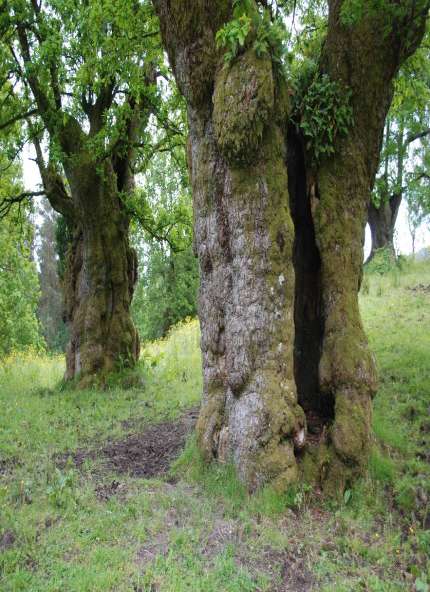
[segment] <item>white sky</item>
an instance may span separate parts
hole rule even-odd
[[[406,254],[410,254],[412,250],[412,241],[407,222],[407,210],[404,200],[401,205],[396,225],[395,245],[398,253]],[[30,191],[37,189],[40,183],[40,176],[36,163],[31,160],[34,156],[31,150],[26,146],[23,156],[23,173],[25,189]],[[417,230],[416,241],[416,252],[426,246],[430,246],[430,230],[427,225],[423,225]],[[364,250],[365,259],[370,251],[370,231],[367,225],[366,232],[366,240]]]

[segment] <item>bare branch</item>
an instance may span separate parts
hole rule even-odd
[[[42,117],[44,117],[46,125],[48,126],[48,120],[47,116],[50,106],[48,97],[41,88],[37,77],[33,74],[28,74],[28,81],[35,98],[40,110]],[[23,24],[20,22],[17,26],[18,37],[24,62],[27,66],[31,67],[31,52],[26,30]]]
[[[60,213],[70,220],[76,217],[76,211],[71,197],[67,191],[63,179],[52,164],[45,165],[42,150],[39,138],[35,134],[33,141],[36,153],[36,160],[41,176],[45,194],[54,210]]]

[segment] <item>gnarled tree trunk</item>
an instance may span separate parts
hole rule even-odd
[[[128,237],[129,220],[119,195],[117,175],[108,159],[104,166],[104,170],[100,173],[92,161],[83,155],[81,160],[65,167],[71,189],[71,197],[79,214],[74,223],[74,236],[69,250],[64,281],[66,318],[70,329],[70,339],[66,354],[66,379],[79,377],[87,384],[95,377],[99,380],[112,370],[134,365],[139,355],[139,339],[130,314],[130,307],[137,275],[137,261],[135,252],[130,246]]]
[[[132,321],[130,308],[137,276],[137,257],[129,242],[129,217],[122,198],[134,188],[134,179],[131,165],[134,155],[133,143],[141,120],[141,106],[131,101],[131,113],[124,138],[116,144],[117,150],[100,157],[88,144],[88,137],[73,118],[68,118],[58,138],[64,151],[63,168],[69,186],[67,190],[62,177],[52,162],[45,166],[40,141],[34,140],[38,164],[46,194],[53,208],[64,216],[74,235],[67,254],[64,279],[65,317],[70,335],[66,353],[66,380],[78,379],[80,386],[103,382],[109,372],[134,365],[139,356],[139,337]],[[91,126],[89,136],[93,135],[101,129],[106,96],[103,91],[95,104],[87,107]]]
[[[362,325],[358,305],[358,293],[361,279],[364,233],[371,193],[378,164],[385,120],[392,97],[392,82],[402,61],[414,51],[423,35],[426,12],[424,2],[418,18],[415,5],[404,6],[404,15],[385,35],[381,35],[386,16],[373,12],[369,3],[364,2],[364,14],[353,27],[342,24],[342,0],[332,0],[329,4],[328,32],[321,61],[321,70],[344,87],[351,89],[354,124],[347,137],[337,139],[334,155],[313,166],[301,151],[307,182],[301,181],[301,193],[297,193],[297,183],[292,198],[294,203],[305,199],[308,225],[300,224],[295,216],[298,247],[305,226],[308,237],[303,243],[308,252],[296,255],[296,261],[302,261],[316,247],[312,262],[312,273],[305,276],[308,289],[296,297],[296,304],[311,296],[315,306],[301,309],[302,319],[296,323],[296,329],[313,327],[313,340],[321,335],[317,381],[315,363],[307,369],[315,375],[312,385],[318,383],[318,389],[311,393],[303,382],[298,383],[299,399],[313,414],[318,413],[327,427],[320,436],[316,457],[317,478],[331,491],[341,490],[362,473],[367,464],[371,440],[371,399],[376,389],[376,373]],[[302,145],[295,140],[296,162]],[[313,226],[316,241],[313,246],[309,226]],[[303,272],[296,264],[298,286]],[[304,366],[296,351],[296,366]],[[316,347],[313,341],[308,351],[315,351]]]
[[[294,232],[289,210],[283,127],[287,114],[284,86],[274,76],[270,58],[257,59],[252,50],[245,52],[230,68],[222,66],[214,42],[215,33],[230,14],[230,2],[189,2],[158,3],[163,31],[178,83],[187,100],[190,127],[189,152],[195,216],[195,241],[200,263],[201,281],[199,311],[202,336],[204,395],[197,431],[200,448],[207,460],[233,461],[242,479],[253,489],[270,480],[282,488],[298,477],[293,444],[304,443],[304,413],[298,405],[293,372],[294,326],[293,322],[294,278],[292,255]]]
[[[332,79],[352,88],[355,125],[348,138],[338,141],[336,155],[315,168],[309,162],[295,129],[289,125],[288,92],[269,57],[259,58],[248,48],[227,67],[215,46],[215,34],[231,16],[232,3],[227,0],[153,0],[161,22],[162,35],[178,85],[187,102],[190,129],[189,154],[195,214],[195,238],[201,270],[200,312],[204,383],[203,402],[197,428],[198,441],[206,460],[233,461],[242,480],[252,489],[268,481],[283,489],[300,474],[296,454],[306,441],[305,410],[311,423],[326,424],[311,455],[312,475],[333,490],[340,490],[366,467],[370,441],[371,397],[375,390],[375,369],[360,319],[357,297],[361,275],[363,238],[369,199],[378,161],[382,129],[391,97],[391,81],[406,53],[396,32],[384,39],[380,34],[380,22],[364,17],[351,29],[342,25],[339,16],[342,1],[331,1],[329,27],[322,66]]]

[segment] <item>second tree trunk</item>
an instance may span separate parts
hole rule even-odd
[[[138,335],[131,318],[130,307],[137,275],[137,259],[134,251],[130,246],[128,237],[129,223],[116,188],[116,178],[107,164],[103,175],[99,175],[94,167],[78,167],[69,173],[73,198],[78,201],[84,214],[74,225],[74,236],[68,252],[65,277],[66,317],[70,331],[70,339],[66,354],[66,379],[79,378],[82,383],[90,383],[96,376],[99,381],[109,372],[134,365],[140,353]]]

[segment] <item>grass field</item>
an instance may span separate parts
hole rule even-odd
[[[363,318],[380,372],[380,388],[374,403],[375,442],[367,477],[339,503],[318,500],[310,487],[302,486],[279,496],[269,488],[249,498],[229,466],[206,468],[198,461],[192,436],[188,436],[185,450],[169,471],[158,475],[163,455],[173,458],[192,424],[201,389],[198,324],[194,321],[176,327],[166,340],[146,346],[139,369],[140,383],[124,390],[119,380],[102,391],[68,391],[61,383],[64,362],[59,357],[38,357],[30,353],[12,356],[0,364],[0,591],[51,592],[127,591],[134,592],[263,592],[430,591],[430,265],[408,263],[404,269],[365,275],[361,300]],[[152,463],[142,464],[142,451]]]

